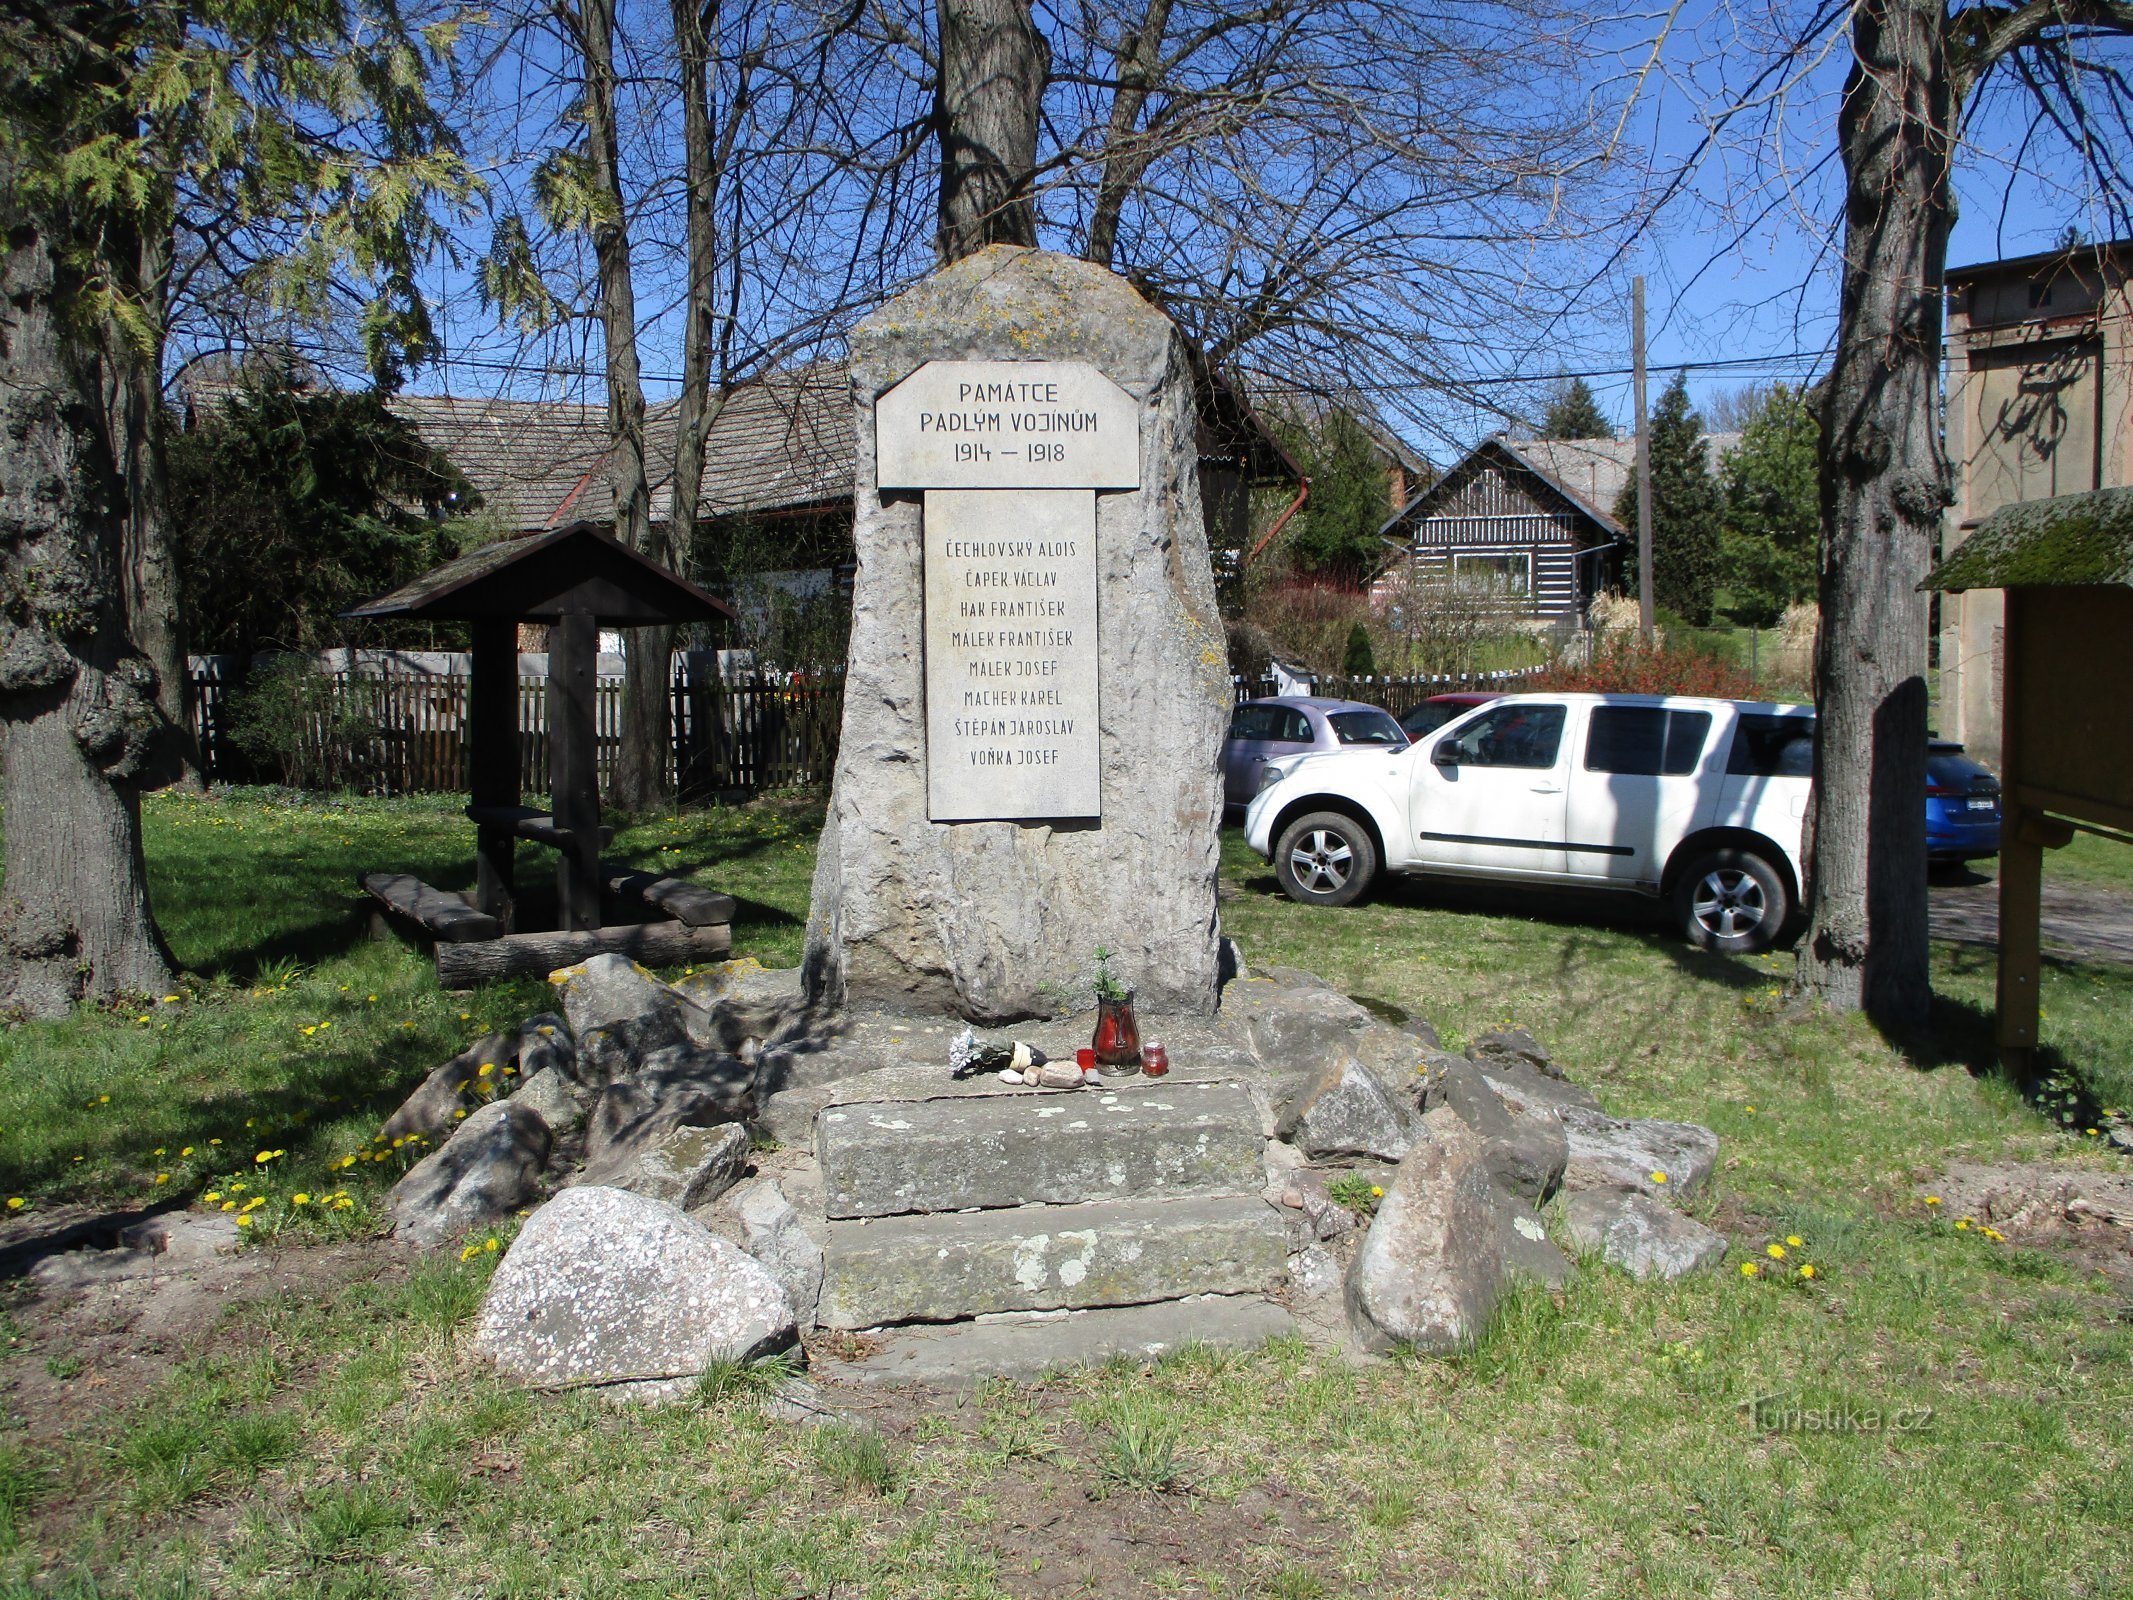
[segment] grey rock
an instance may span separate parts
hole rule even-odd
[[[857,1361],[825,1364],[842,1381],[864,1385],[917,1384],[946,1389],[966,1388],[989,1379],[1034,1380],[1050,1373],[1103,1364],[1117,1358],[1148,1362],[1191,1344],[1246,1351],[1297,1332],[1295,1319],[1281,1306],[1254,1296],[1205,1296],[1160,1303],[894,1329]]]
[[[1505,1065],[1522,1064],[1548,1076],[1559,1078],[1563,1075],[1545,1049],[1524,1029],[1512,1028],[1492,1031],[1479,1037],[1470,1044],[1468,1054],[1475,1061],[1491,1068]]]
[[[1500,1191],[1503,1220],[1504,1264],[1507,1283],[1530,1282],[1551,1289],[1561,1288],[1575,1273],[1575,1267],[1557,1245],[1549,1239],[1539,1215],[1523,1201]]]
[[[1403,1344],[1430,1351],[1454,1350],[1479,1336],[1498,1303],[1506,1281],[1507,1206],[1486,1165],[1486,1142],[1446,1108],[1425,1115],[1424,1132],[1401,1166],[1349,1270],[1345,1288],[1351,1326],[1364,1347],[1381,1352]]]
[[[1568,1139],[1568,1160],[1562,1184],[1569,1190],[1604,1188],[1638,1190],[1656,1199],[1670,1200],[1698,1189],[1716,1165],[1720,1144],[1714,1132],[1699,1125],[1652,1119],[1617,1119],[1575,1108],[1565,1108],[1559,1113]],[[1664,1173],[1664,1181],[1653,1178],[1654,1173]]]
[[[512,1097],[513,1101],[535,1112],[557,1134],[572,1130],[584,1120],[584,1113],[574,1081],[557,1066],[547,1066],[526,1079]]]
[[[559,988],[569,1027],[582,1048],[590,1031],[628,1023],[643,1025],[652,1019],[662,1019],[700,1042],[708,1037],[708,1017],[702,1007],[625,956],[613,953],[598,955],[551,975],[550,982]]]
[[[520,1026],[517,1041],[517,1065],[521,1080],[529,1080],[551,1069],[574,1084],[578,1079],[576,1040],[563,1016],[550,1012],[529,1017]]]
[[[65,1294],[105,1284],[121,1282],[153,1275],[162,1266],[155,1252],[145,1249],[83,1249],[52,1254],[37,1261],[30,1269],[29,1278],[39,1292],[48,1295]]]
[[[568,1189],[529,1216],[493,1277],[478,1320],[475,1345],[506,1375],[537,1386],[624,1385],[630,1398],[654,1401],[683,1398],[714,1359],[752,1360],[790,1344],[795,1332],[791,1307],[774,1278],[759,1263],[672,1206],[624,1191],[591,1186]]]
[[[1309,1072],[1330,1055],[1353,1053],[1359,1036],[1377,1025],[1367,1011],[1349,999],[1326,988],[1291,986],[1269,980],[1249,979],[1234,985],[1225,996],[1225,1015],[1243,1034],[1260,1060],[1271,1071]]]
[[[1555,1110],[1540,1105],[1515,1111],[1499,1097],[1479,1068],[1469,1061],[1441,1055],[1433,1059],[1422,1101],[1427,1108],[1446,1107],[1488,1142],[1487,1161],[1492,1174],[1507,1193],[1538,1205],[1552,1196],[1561,1183],[1568,1159],[1568,1138]]]
[[[1195,407],[1188,354],[1172,322],[1117,275],[1060,254],[995,245],[942,269],[861,321],[848,338],[858,434],[854,538],[857,561],[845,694],[854,711],[842,742],[814,880],[804,973],[815,1002],[904,1004],[1001,1022],[1068,1011],[1089,988],[1089,950],[1106,945],[1146,1012],[1212,1013],[1218,988],[1219,779],[1212,761],[1181,753],[1215,751],[1230,711],[1229,674],[1202,520]],[[1103,811],[1096,825],[985,821],[938,827],[928,819],[921,501],[912,494],[884,497],[874,482],[876,398],[931,360],[987,359],[1087,361],[1141,402],[1141,487],[1095,498],[1098,631],[1086,659],[1101,663]]]
[[[610,1147],[603,1161],[587,1166],[579,1183],[623,1189],[688,1210],[712,1202],[738,1182],[749,1157],[750,1139],[745,1127],[735,1122],[716,1126],[670,1125],[644,1143],[626,1148]]]
[[[1415,1140],[1411,1122],[1386,1096],[1373,1075],[1353,1056],[1343,1055],[1325,1063],[1277,1123],[1277,1135],[1314,1160],[1358,1156],[1387,1161],[1398,1161]]]
[[[490,1034],[435,1069],[387,1120],[380,1131],[387,1140],[418,1134],[431,1139],[452,1129],[463,1112],[470,1113],[487,1101],[478,1087],[484,1084],[501,1085],[504,1069],[513,1063],[518,1043],[516,1034]],[[484,1063],[493,1069],[485,1078],[479,1070]]]
[[[813,1327],[824,1276],[824,1252],[808,1231],[776,1182],[765,1178],[749,1186],[736,1198],[735,1211],[741,1225],[743,1247],[769,1270],[785,1291],[801,1328]]]
[[[1352,1049],[1355,1058],[1368,1068],[1389,1100],[1404,1113],[1417,1115],[1435,1052],[1421,1037],[1406,1030],[1378,1024],[1356,1035]]]
[[[1411,1013],[1399,1026],[1400,1030],[1417,1039],[1427,1050],[1435,1051],[1441,1048],[1441,1041],[1438,1031],[1430,1022]]]
[[[1338,1263],[1332,1255],[1321,1247],[1314,1245],[1291,1254],[1288,1263],[1290,1288],[1293,1295],[1305,1298],[1339,1297],[1342,1286],[1342,1274]]]
[[[936,1321],[999,1312],[1140,1303],[1198,1293],[1257,1292],[1280,1283],[1286,1264],[1285,1230],[1277,1212],[1257,1197],[1213,1197],[1025,1207],[962,1214],[909,1216],[830,1224],[819,1322],[829,1328],[860,1328],[901,1321]]]
[[[747,1117],[753,1110],[753,1070],[735,1058],[684,1044],[656,1053],[633,1073],[603,1088],[587,1125],[585,1163],[588,1170],[615,1170],[657,1144],[671,1128],[683,1125],[706,1127]]]
[[[1719,1263],[1728,1251],[1724,1236],[1637,1191],[1592,1188],[1568,1195],[1564,1209],[1565,1230],[1578,1248],[1599,1254],[1605,1262],[1622,1268],[1638,1280],[1669,1279]]]
[[[470,1229],[492,1223],[533,1199],[551,1146],[551,1134],[545,1122],[529,1108],[505,1101],[485,1106],[468,1117],[445,1144],[409,1171],[387,1196],[397,1236],[421,1249],[437,1249],[453,1242]]]
[[[1358,1214],[1331,1198],[1326,1189],[1326,1175],[1315,1171],[1305,1170],[1290,1175],[1289,1183],[1295,1194],[1300,1212],[1309,1225],[1313,1237],[1321,1242],[1344,1238],[1362,1225]]]
[[[176,1211],[159,1214],[121,1230],[118,1241],[123,1249],[143,1250],[158,1258],[158,1267],[174,1270],[200,1265],[239,1249],[242,1233],[231,1214]]]
[[[639,1017],[619,1020],[587,1030],[578,1040],[575,1071],[581,1084],[596,1089],[631,1077],[649,1060],[700,1051],[704,1048],[680,1019],[670,1013],[656,1012]]]
[[[1523,1062],[1493,1060],[1479,1068],[1491,1088],[1515,1111],[1539,1108],[1560,1110],[1566,1106],[1597,1112],[1603,1109],[1599,1100],[1589,1090],[1566,1079],[1548,1075]],[[1447,1056],[1447,1060],[1463,1059]]]
[[[1062,1095],[1021,1093],[836,1105],[822,1111],[815,1128],[828,1215],[845,1217],[1125,1198],[1134,1194],[1237,1194],[1254,1192],[1264,1184],[1260,1114],[1248,1090],[1233,1084],[1132,1085]]]

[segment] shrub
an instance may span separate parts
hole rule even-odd
[[[1595,692],[1688,695],[1750,700],[1762,697],[1755,679],[1741,666],[1714,653],[1668,642],[1650,650],[1637,646],[1632,633],[1630,643],[1612,643],[1612,636],[1596,636],[1590,660],[1582,664],[1560,664],[1550,667],[1526,685],[1534,691]]]
[[[257,668],[232,698],[232,738],[242,752],[287,785],[305,790],[354,787],[363,775],[362,754],[379,733],[375,723],[362,712],[343,686],[305,657],[288,654]]]

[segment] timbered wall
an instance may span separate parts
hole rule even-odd
[[[1471,460],[1423,503],[1423,514],[1400,527],[1411,542],[1411,561],[1426,577],[1437,578],[1506,561],[1522,562],[1530,574],[1529,613],[1546,619],[1577,613],[1587,595],[1581,595],[1577,556],[1581,534],[1590,519],[1538,491],[1528,478],[1490,455]],[[1396,561],[1378,581],[1379,597],[1408,563]],[[1590,588],[1596,559],[1587,557],[1583,582]]]

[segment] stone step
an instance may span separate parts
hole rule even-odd
[[[1286,1269],[1286,1234],[1278,1212],[1254,1195],[1120,1201],[834,1222],[829,1225],[819,1322],[827,1328],[854,1329],[904,1322],[941,1322],[991,1313],[1137,1304],[1207,1293],[1254,1293],[1280,1284]]]
[[[842,1218],[1122,1199],[1137,1195],[1250,1194],[1264,1187],[1262,1115],[1247,1088],[1234,1082],[1009,1093],[922,1100],[884,1100],[827,1106],[816,1120],[816,1142],[828,1216]]]
[[[841,1382],[865,1385],[908,1383],[944,1388],[969,1387],[990,1378],[1033,1380],[1054,1372],[1103,1363],[1117,1357],[1148,1361],[1195,1343],[1223,1349],[1250,1349],[1297,1332],[1297,1323],[1285,1307],[1257,1297],[1211,1295],[1144,1305],[1024,1315],[899,1329],[854,1361],[824,1361],[821,1374]]]

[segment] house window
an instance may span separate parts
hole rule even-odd
[[[1455,584],[1520,598],[1530,597],[1532,590],[1532,556],[1530,552],[1500,553],[1477,553],[1455,552],[1452,557],[1452,571]]]

